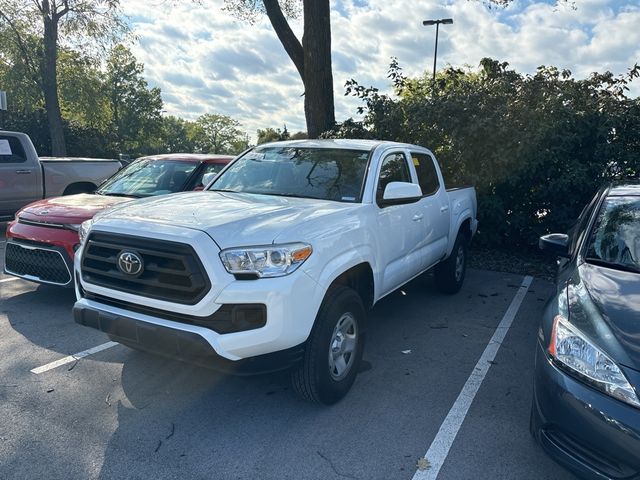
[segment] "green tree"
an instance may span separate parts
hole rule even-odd
[[[150,88],[143,76],[144,68],[142,64],[137,62],[130,50],[122,45],[117,45],[112,50],[107,61],[105,85],[109,95],[109,101],[111,112],[111,120],[117,141],[117,148],[122,152],[128,152],[136,154],[145,153],[150,139],[162,136],[162,122],[161,113],[163,105],[160,89],[156,87]]]
[[[257,129],[257,144],[261,144],[269,142],[281,141],[288,140],[297,140],[304,139],[308,138],[307,133],[300,131],[290,134],[285,124],[284,129],[268,127],[264,129]]]
[[[268,127],[264,129],[257,129],[257,145],[270,142],[288,140],[290,139],[290,135],[285,125],[283,131],[279,128],[273,129],[275,128]]]
[[[119,0],[0,0],[0,20],[6,35],[23,56],[24,65],[29,72],[28,78],[35,82],[43,95],[51,141],[52,155],[65,156],[66,150],[58,87],[58,57],[60,40],[64,40],[69,44],[79,44],[85,41],[104,42],[111,40],[116,35],[126,30],[126,25],[120,19]],[[31,47],[33,37],[38,39],[38,45],[35,49]]]
[[[348,121],[327,135],[337,137],[357,136],[420,144],[432,149],[440,161],[447,185],[473,184],[478,194],[479,240],[492,245],[534,245],[539,235],[551,231],[565,231],[598,187],[609,179],[640,174],[640,98],[627,98],[628,83],[640,76],[640,66],[636,65],[617,78],[610,73],[594,74],[583,80],[574,79],[569,71],[541,65],[534,75],[523,75],[510,69],[507,63],[483,58],[478,69],[473,71],[451,68],[439,72],[434,86],[429,76],[406,79],[395,61],[388,74],[395,87],[395,97],[380,94],[377,89],[364,87],[353,81],[347,82],[347,92],[363,100],[364,122]]]
[[[191,122],[175,116],[164,116],[162,119],[162,144],[160,150],[163,153],[178,153],[191,152],[195,151],[195,144],[192,132],[195,130],[195,122]]]
[[[238,153],[248,147],[248,135],[240,129],[241,125],[238,121],[226,115],[214,114],[205,114],[196,119],[196,126],[193,132],[193,137],[196,150],[204,153],[233,154]]]
[[[84,55],[74,50],[60,49],[58,59],[58,75],[60,80],[59,93],[62,116],[65,121],[104,131],[110,127],[110,114],[109,97],[105,87],[104,76],[99,60],[94,57]]]

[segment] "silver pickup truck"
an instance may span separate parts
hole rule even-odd
[[[53,196],[91,192],[101,183],[120,169],[123,165],[117,160],[82,158],[39,158],[29,137],[23,133],[0,131],[0,221],[14,218],[13,214],[21,207],[35,200]]]

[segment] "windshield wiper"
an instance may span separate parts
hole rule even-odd
[[[124,197],[142,198],[141,197],[141,195],[130,194],[126,193],[106,192],[96,192],[97,194],[105,196]]]
[[[286,193],[266,192],[251,192],[263,195],[281,196],[284,197],[300,198],[325,200],[324,199],[320,197],[306,196],[298,194],[292,193]]]
[[[210,189],[204,191],[211,191],[229,193],[246,193],[248,192],[234,191],[236,190],[226,189]]]
[[[607,261],[599,258],[592,257],[588,257],[584,259],[588,263],[596,265],[610,268],[623,271],[634,273],[640,273],[640,267],[628,264]]]

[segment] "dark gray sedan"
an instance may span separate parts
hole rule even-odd
[[[556,295],[547,304],[537,340],[534,393],[531,417],[531,431],[545,450],[560,463],[582,477],[597,479],[640,479],[640,184],[618,184],[602,189],[584,210],[569,235],[561,234],[546,235],[540,239],[540,247],[561,256]]]

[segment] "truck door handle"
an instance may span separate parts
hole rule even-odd
[[[15,173],[18,174],[31,174],[32,172],[32,170],[25,169],[23,170],[16,170]]]
[[[442,206],[440,209],[441,212],[443,213],[449,210],[449,206]]]
[[[412,220],[415,221],[421,221],[423,217],[423,214],[416,214],[414,215]]]

